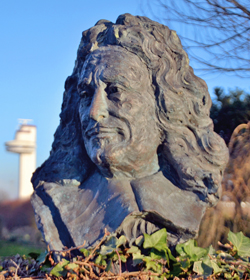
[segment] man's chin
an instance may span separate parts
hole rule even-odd
[[[103,141],[103,142],[96,144],[98,143],[87,143],[90,145],[85,145],[87,153],[92,161],[93,162],[97,165],[107,165],[112,164],[113,160],[115,163],[121,155],[122,147],[121,143],[108,143],[108,141]]]
[[[105,147],[103,150],[102,148],[96,149],[92,149],[90,153],[88,153],[92,162],[98,166],[105,167],[109,167],[114,165],[116,166],[119,161],[119,158],[121,158],[121,151],[119,148],[119,153],[117,153],[117,149],[114,149],[114,147]]]
[[[95,163],[97,165],[102,165],[104,157],[104,151],[101,149],[96,150],[95,148],[94,152],[92,149],[91,153],[88,153],[89,156],[93,163]]]

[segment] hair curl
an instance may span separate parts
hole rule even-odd
[[[63,185],[72,183],[73,178],[82,184],[96,168],[87,155],[81,135],[80,122],[78,112],[79,98],[77,91],[78,78],[84,62],[89,54],[101,46],[117,45],[136,55],[146,64],[151,75],[155,92],[156,110],[160,128],[163,134],[162,143],[158,150],[159,162],[164,175],[178,187],[194,192],[204,201],[213,204],[218,200],[220,194],[222,175],[228,159],[228,151],[224,142],[213,130],[213,123],[209,116],[211,102],[206,83],[201,79],[194,75],[193,70],[189,65],[189,60],[175,31],[171,31],[168,27],[153,21],[145,17],[135,16],[126,14],[119,16],[115,24],[105,20],[98,21],[95,26],[83,32],[81,41],[78,50],[77,57],[72,75],[67,78],[65,85],[60,124],[56,131],[50,156],[34,174],[32,181],[35,188],[40,181],[57,182]]]

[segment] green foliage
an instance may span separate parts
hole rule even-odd
[[[167,232],[165,228],[164,228],[160,230],[152,234],[153,235],[144,234],[144,241],[143,246],[145,249],[149,248],[153,248],[159,251],[164,250],[167,246],[167,242],[166,244],[167,238]]]
[[[100,251],[100,255],[108,255],[114,252],[116,249],[118,239],[116,237],[112,236],[111,237],[105,244],[105,245],[102,246]]]
[[[106,257],[107,256],[104,256],[100,255],[96,258],[95,263],[99,265],[106,266],[107,264],[106,259],[105,261]]]
[[[218,87],[214,89],[214,93],[216,96],[216,100],[214,100],[211,110],[210,116],[214,123],[214,130],[223,137],[227,145],[230,139],[230,138],[233,131],[239,124],[246,123],[250,120],[250,95],[243,91],[238,88],[229,91],[227,95],[222,88]]]
[[[236,234],[230,231],[228,235],[228,240],[233,244],[235,249],[240,257],[250,257],[250,240],[249,238],[244,236],[242,232],[236,233]]]
[[[80,249],[80,253],[81,251],[85,257],[88,257],[90,255],[90,251],[85,248],[81,248],[83,249]]]
[[[180,254],[179,255],[185,258],[188,257],[191,263],[192,262],[196,261],[207,255],[208,251],[207,249],[201,248],[197,246],[197,242],[194,240],[190,240],[185,243],[182,244],[178,244],[176,247],[176,251]]]
[[[51,274],[57,277],[61,277],[61,276],[63,277],[67,275],[67,270],[65,269],[66,265],[68,265],[70,262],[65,259],[64,259],[56,265],[50,272],[50,274]]]
[[[240,277],[239,270],[231,265],[232,261],[236,263],[236,259],[231,255],[227,253],[221,252],[216,252],[212,246],[206,249],[198,247],[194,240],[190,240],[183,244],[179,244],[176,246],[176,250],[179,254],[178,260],[181,264],[181,268],[183,272],[187,275],[193,272],[205,278],[217,275],[224,276],[226,279],[230,273],[231,276],[234,275]],[[238,237],[234,239],[235,244],[238,244],[240,250],[242,247],[242,241],[241,243]],[[244,244],[247,244],[246,240],[245,240]],[[233,253],[233,250],[230,251]],[[245,237],[244,238],[249,239]]]
[[[41,264],[45,263],[48,253],[46,250],[45,252],[41,253],[36,259],[36,261],[40,264]]]
[[[244,236],[242,232],[235,234],[229,231],[228,238],[230,243],[223,246],[224,250],[215,251],[212,246],[205,249],[197,246],[196,240],[190,240],[182,244],[178,244],[175,248],[174,256],[167,245],[167,233],[164,228],[150,235],[144,234],[143,238],[139,238],[140,242],[135,242],[135,245],[128,248],[128,242],[124,236],[117,237],[113,235],[106,236],[95,249],[80,249],[82,255],[77,256],[76,258],[70,259],[71,249],[62,251],[62,256],[66,256],[59,262],[55,264],[51,256],[52,251],[46,254],[44,253],[36,259],[40,264],[40,271],[48,274],[53,280],[58,279],[77,279],[81,278],[92,279],[96,279],[99,277],[114,279],[119,275],[122,279],[131,279],[138,276],[136,279],[145,279],[139,276],[144,275],[149,277],[146,279],[167,279],[197,277],[216,279],[249,279],[250,269],[250,239]],[[122,263],[128,263],[129,258],[132,262],[137,271],[128,273],[122,271]],[[14,267],[10,266],[9,270],[10,276],[17,272]],[[0,265],[0,277],[2,272],[5,268]],[[114,264],[118,267],[119,273],[116,270]]]

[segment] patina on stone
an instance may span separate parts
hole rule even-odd
[[[168,232],[168,239],[170,246],[196,236],[206,207],[214,205],[220,197],[222,174],[228,159],[228,153],[225,143],[213,130],[213,124],[209,116],[211,101],[206,84],[203,80],[195,76],[176,33],[165,26],[146,18],[126,14],[119,16],[115,24],[102,19],[93,27],[83,32],[73,73],[66,81],[61,116],[61,122],[56,132],[50,156],[34,174],[32,181],[35,189],[32,200],[38,226],[51,249],[60,250],[66,247],[79,246],[86,242],[86,246],[93,246],[103,236],[105,228],[109,231],[125,235],[131,243],[142,233],[151,233],[165,227]]]

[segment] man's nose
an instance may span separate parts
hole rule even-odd
[[[106,93],[101,87],[97,89],[96,89],[91,103],[89,115],[92,119],[98,122],[99,121],[104,118],[108,117],[108,109]]]

